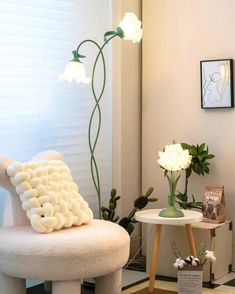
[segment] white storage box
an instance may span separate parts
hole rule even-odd
[[[217,224],[205,223],[203,222],[192,225],[195,242],[197,250],[200,243],[204,243],[208,250],[213,250],[217,259],[215,263],[206,262],[203,267],[203,281],[207,282],[216,280],[222,277],[232,270],[232,221],[226,221],[225,223]],[[171,242],[175,241],[182,254],[183,259],[190,254],[186,232],[184,226],[171,226],[163,225],[160,243],[157,272],[158,275],[172,277],[177,277],[177,271],[173,266],[175,259],[171,246]],[[154,230],[153,229],[147,241],[146,246],[147,272],[149,271],[152,253],[153,239]],[[151,229],[152,225],[145,225],[147,228],[147,236]]]

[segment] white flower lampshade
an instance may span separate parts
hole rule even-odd
[[[169,171],[178,171],[182,169],[186,169],[191,163],[192,156],[190,155],[188,150],[183,150],[181,144],[173,144],[171,145],[166,145],[164,149],[165,149],[164,152],[159,151],[159,157],[158,161],[159,165]]]
[[[137,16],[133,13],[129,13],[131,12],[127,13],[126,13],[124,17],[120,23],[119,26],[122,30],[124,34],[124,40],[130,40],[134,43],[138,42],[142,39],[143,31],[141,27],[141,21],[137,19]]]
[[[85,69],[82,63],[78,61],[70,61],[66,66],[64,71],[63,74],[59,75],[59,79],[63,81],[67,81],[72,82],[73,80],[79,83],[89,84],[90,82],[90,78],[87,77],[85,71]]]

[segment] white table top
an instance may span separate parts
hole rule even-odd
[[[156,224],[175,225],[180,225],[191,224],[193,223],[202,221],[203,217],[202,213],[196,211],[188,210],[182,210],[183,214],[184,212],[184,217],[174,218],[168,218],[159,216],[159,214],[162,209],[148,209],[150,210],[145,210],[139,211],[135,213],[135,219],[141,222],[146,223]]]

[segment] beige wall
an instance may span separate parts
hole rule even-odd
[[[141,188],[141,100],[141,44],[133,44],[132,42],[123,40],[115,40],[114,47],[114,103],[113,107],[114,123],[114,144],[113,148],[114,152],[113,185],[117,188],[118,192],[121,196],[120,207],[120,214],[125,217],[133,207],[133,200],[140,194]],[[114,22],[118,24],[126,12],[134,12],[141,19],[141,0],[114,0]],[[138,230],[136,228],[134,236],[138,235]]]
[[[224,184],[227,209],[227,218],[235,221],[235,187],[234,183],[235,175],[235,136],[234,132],[235,120],[235,109],[219,110],[200,110],[200,85],[199,62],[204,59],[235,58],[235,40],[234,36],[235,26],[234,12],[235,8],[235,0],[146,0],[143,3],[144,38],[143,45],[143,136],[142,142],[143,189],[153,184],[156,189],[159,200],[157,207],[166,206],[168,188],[166,181],[163,177],[163,173],[157,164],[158,150],[162,149],[164,145],[170,143],[174,140],[178,142],[199,143],[205,142],[209,145],[210,151],[216,155],[211,166],[211,172],[209,176],[203,177],[195,176],[190,178],[190,191],[201,200],[204,184],[211,183]],[[235,245],[235,237],[232,241]]]

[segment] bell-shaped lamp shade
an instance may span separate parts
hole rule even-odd
[[[77,61],[70,61],[66,66],[64,71],[63,74],[59,75],[59,79],[63,81],[65,81],[72,82],[73,80],[79,83],[89,84],[90,82],[90,78],[87,77],[85,71],[85,69],[82,63]]]
[[[140,42],[142,38],[143,32],[143,31],[141,27],[141,21],[137,19],[137,17],[134,13],[130,12],[127,12],[124,17],[120,23],[119,26],[122,30],[124,34],[124,40],[131,40],[133,43]]]

